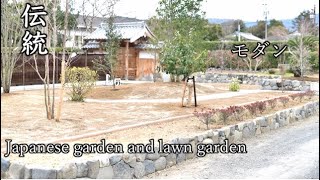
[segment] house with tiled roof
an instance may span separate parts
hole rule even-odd
[[[153,75],[158,64],[158,55],[157,50],[159,47],[154,45],[149,42],[156,37],[151,31],[148,26],[144,21],[136,21],[134,22],[127,22],[115,23],[115,31],[119,34],[121,38],[121,42],[120,44],[121,48],[119,52],[118,59],[119,61],[117,71],[117,77],[124,79],[141,80],[153,80]],[[103,44],[107,41],[106,32],[106,23],[101,23],[99,27],[94,31],[85,37],[84,38],[84,44],[82,48],[86,53],[97,54],[103,55],[105,52]]]
[[[84,37],[85,37],[89,35],[94,31],[99,28],[101,24],[106,22],[107,18],[91,16],[87,16],[79,15],[76,20],[76,27],[73,28],[68,31],[68,37],[66,43],[66,47],[73,48],[78,48],[80,49],[83,45],[84,41]],[[134,18],[124,17],[120,16],[116,16],[115,18],[115,22],[117,23],[130,22],[134,22],[141,21],[141,20]]]

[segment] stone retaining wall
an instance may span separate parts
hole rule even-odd
[[[282,83],[283,85],[283,89],[285,90],[302,91],[310,90],[310,86],[311,82],[303,82],[296,80],[285,80],[281,83],[281,77],[279,76],[260,76],[256,75],[238,74],[229,74],[209,73],[198,73],[194,76],[196,77],[196,82],[203,83],[230,83],[232,79],[232,78],[236,78],[243,84],[257,85],[261,85],[263,90],[282,90]]]
[[[120,154],[112,155],[106,154],[90,160],[82,161],[76,161],[59,168],[53,169],[47,169],[40,167],[31,167],[13,162],[1,157],[1,178],[17,178],[47,179],[49,178],[54,179],[58,178],[61,179],[66,178],[70,179],[75,178],[101,178],[105,179],[112,178],[120,178],[124,179],[129,178],[142,178],[146,175],[165,169],[185,161],[196,157],[196,145],[200,143],[204,144],[211,143],[222,143],[227,138],[230,143],[236,143],[243,139],[254,137],[262,133],[266,133],[273,130],[280,128],[296,121],[300,121],[313,115],[319,114],[319,101],[316,102],[311,102],[299,107],[279,111],[273,114],[257,118],[247,122],[241,122],[235,125],[227,126],[217,130],[209,130],[195,136],[182,138],[182,137],[173,139],[167,143],[174,144],[191,144],[193,149],[194,154],[159,154],[157,151],[157,147],[154,154]]]

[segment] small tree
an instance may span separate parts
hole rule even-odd
[[[194,43],[192,38],[182,36],[179,32],[175,34],[173,39],[166,42],[160,54],[160,61],[162,65],[164,70],[169,73],[178,76],[183,75],[183,80],[193,73],[200,71],[204,71],[206,67],[206,63],[207,51],[198,51]]]
[[[16,1],[11,1],[5,0],[1,2],[1,84],[3,88],[3,93],[9,93],[10,89],[13,71],[18,60],[20,56],[20,52],[21,50],[20,46],[22,37],[24,33],[23,23],[21,21],[20,16],[23,11],[23,3],[19,3]]]
[[[116,4],[117,0],[111,0],[108,5],[109,9],[108,11],[109,17],[105,26],[104,26],[106,34],[106,41],[104,45],[106,53],[104,58],[96,59],[93,62],[94,68],[98,71],[103,72],[105,75],[110,74],[113,80],[113,87],[115,90],[115,77],[116,69],[118,65],[118,58],[117,58],[120,47],[121,36],[116,30],[115,22],[114,7],[115,3]],[[107,15],[102,15],[105,16]]]
[[[97,72],[89,69],[90,68],[84,67],[85,68],[78,67],[75,67],[67,69],[66,74],[66,86],[70,88],[70,90],[69,94],[71,98],[72,101],[83,101],[85,97],[86,94],[92,89],[96,82],[98,75],[97,77]]]
[[[308,69],[310,69],[311,66],[308,59],[309,59],[310,55],[310,46],[315,42],[315,38],[311,36],[304,37],[300,36],[295,38],[291,40],[290,39],[288,43],[289,47],[289,51],[292,56],[292,58],[290,60],[291,68],[293,71],[295,76],[298,77],[303,77],[303,76]]]
[[[305,18],[301,17],[300,19],[299,17],[299,21],[295,21],[298,23],[297,27],[300,33],[300,35],[295,38],[288,41],[289,49],[289,51],[292,56],[290,64],[295,76],[304,78],[303,77],[304,75],[310,66],[309,59],[310,54],[310,50],[312,46],[315,43],[316,39],[312,36],[311,35],[313,23],[307,18]]]
[[[115,73],[118,63],[117,55],[120,48],[120,39],[121,37],[116,31],[114,23],[114,15],[112,14],[108,19],[105,29],[106,31],[106,35],[107,39],[105,45],[105,50],[106,54],[104,58],[96,59],[93,62],[95,70],[105,73],[105,75],[109,74],[112,76],[113,82],[113,87],[115,90]]]
[[[240,59],[244,62],[245,62],[245,63],[247,66],[249,71],[252,71],[252,67],[254,66],[254,71],[257,71],[259,66],[264,62],[264,58],[260,56],[254,59],[249,55],[247,57],[243,58]]]
[[[162,24],[160,26],[156,26],[155,31],[157,37],[162,41],[164,41],[164,46],[160,54],[160,62],[164,70],[172,75],[178,76],[183,75],[184,79],[194,72],[199,71],[203,71],[205,67],[205,57],[208,52],[200,50],[200,44],[203,40],[206,34],[205,27],[208,24],[204,18],[204,13],[201,9],[201,4],[204,0],[179,0],[175,1],[169,0],[161,0],[157,9],[157,17],[152,20]]]
[[[209,124],[216,121],[214,118],[215,112],[216,114],[216,109],[209,109],[205,108],[200,111],[195,110],[193,114],[199,119],[199,121],[206,125],[206,128],[209,129]]]

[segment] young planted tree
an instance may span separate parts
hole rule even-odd
[[[106,35],[107,39],[104,45],[105,47],[105,51],[106,53],[104,58],[96,59],[93,62],[94,68],[98,71],[105,73],[105,75],[110,74],[113,80],[113,87],[115,90],[115,76],[116,70],[118,63],[118,52],[120,48],[120,43],[121,37],[117,31],[114,22],[114,15],[112,10],[111,15],[107,21],[107,23],[105,27]]]
[[[311,48],[314,44],[316,41],[315,37],[311,35],[311,29],[312,23],[310,20],[306,19],[302,19],[298,22],[300,23],[298,27],[296,28],[299,28],[300,35],[288,41],[288,47],[289,51],[292,56],[290,64],[295,76],[303,78],[305,73],[310,67],[309,59]]]
[[[56,34],[57,32],[55,28],[56,28],[56,12],[57,2],[56,0],[49,2],[45,0],[42,0],[44,1],[34,3],[34,2],[31,3],[35,4],[39,4],[43,5],[47,10],[48,6],[52,8],[47,15],[43,17],[47,25],[43,27],[41,27],[41,32],[45,33],[47,35],[47,39],[45,43],[45,47],[50,50],[52,51],[47,53],[49,54],[44,55],[45,59],[44,68],[44,74],[41,73],[39,69],[43,69],[41,67],[39,68],[38,64],[40,64],[38,60],[38,55],[33,54],[33,64],[30,63],[31,66],[36,72],[43,83],[44,87],[44,93],[46,112],[46,116],[48,120],[54,119],[54,110],[55,106],[54,101],[55,97],[54,90],[54,86],[53,84],[51,88],[50,85],[52,81],[54,85],[55,77],[53,73],[51,78],[50,73],[50,63],[49,56],[51,52],[54,59],[53,60],[53,72],[54,72],[55,68],[55,49],[51,49],[52,45],[51,42],[53,42],[53,46],[55,47],[56,45]]]
[[[177,32],[173,39],[167,42],[164,46],[161,52],[160,57],[160,61],[162,65],[164,70],[170,73],[170,74],[178,76],[183,75],[183,81],[190,75],[195,72],[204,71],[206,67],[206,61],[207,51],[198,51],[194,44],[193,38],[186,37]]]
[[[164,70],[172,75],[178,76],[183,75],[184,79],[186,78],[194,72],[205,70],[205,62],[207,54],[207,51],[201,50],[199,44],[203,41],[205,34],[205,28],[206,22],[203,17],[204,13],[201,10],[201,4],[203,0],[174,0],[176,1],[168,0],[161,0],[157,9],[157,13],[158,19],[163,20],[158,22],[164,22],[162,30],[154,33],[162,35],[166,33],[166,36],[160,36],[164,42],[164,46],[160,54],[160,62]]]
[[[65,48],[67,35],[68,21],[68,5],[68,0],[66,0],[65,14],[64,23],[64,30],[63,43],[63,47],[61,67],[61,85],[59,95],[59,103],[57,112],[57,116],[56,121],[60,121],[61,117],[61,111],[63,103],[64,91],[65,82],[66,64],[66,53]]]
[[[50,1],[46,0],[31,2],[34,4],[40,4],[44,6],[48,13],[44,18],[44,19],[47,24],[45,27],[41,27],[41,31],[47,35],[47,39],[45,43],[45,47],[49,50],[48,54],[44,55],[45,59],[44,68],[40,67],[39,69],[39,63],[37,55],[33,55],[33,64],[30,63],[31,67],[33,67],[36,72],[44,85],[44,89],[45,105],[46,109],[47,119],[55,119],[55,79],[56,57],[56,53],[55,49],[57,45],[57,39],[58,27],[60,27],[60,23],[58,23],[57,15],[57,11],[58,5],[61,2],[57,0]],[[63,81],[65,62],[65,42],[63,45],[63,56],[61,66],[62,64],[61,71],[61,76],[62,76],[61,80],[62,84],[61,88],[64,89],[64,81]],[[61,109],[63,98],[63,93],[60,92],[60,101],[58,109],[57,118],[56,120],[59,121],[60,119]],[[68,11],[65,11],[66,15],[65,16],[64,26],[66,27],[68,23],[67,23],[66,19],[68,18]],[[52,61],[52,69],[50,69],[50,64],[49,55],[52,55],[53,60]],[[68,0],[66,0],[66,9],[68,9]],[[40,73],[40,69],[44,69],[44,74]],[[65,30],[64,36],[65,38],[67,34]]]
[[[23,3],[19,3],[16,1],[11,1],[5,0],[1,2],[1,84],[3,88],[3,93],[9,93],[11,84],[12,76],[16,63],[20,57],[21,45],[21,40],[24,33],[23,24],[21,21],[20,16],[23,11]]]

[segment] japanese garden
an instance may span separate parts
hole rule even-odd
[[[94,1],[76,0],[46,0],[8,1],[1,1],[1,178],[64,179],[85,178],[120,179],[145,178],[157,178],[157,173],[165,169],[211,154],[217,153],[221,144],[228,143],[229,147],[228,152],[243,153],[251,149],[245,146],[247,139],[259,137],[261,134],[280,131],[287,126],[319,115],[319,24],[315,9],[303,11],[292,20],[293,27],[290,29],[279,19],[259,20],[253,26],[249,26],[241,19],[231,19],[221,23],[212,22],[206,16],[206,12],[201,9],[205,0],[158,0],[155,15],[147,19],[119,16],[116,10],[120,0],[98,0]]]

